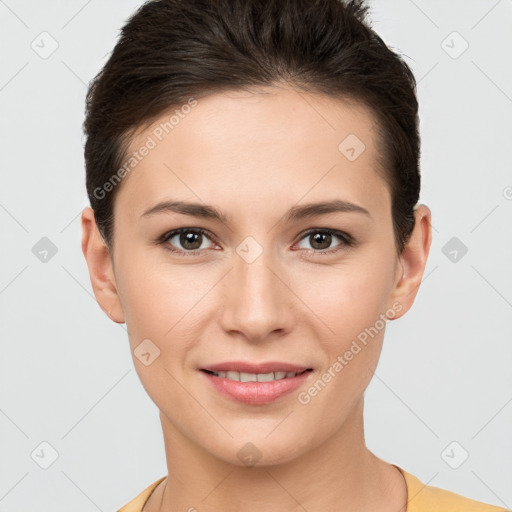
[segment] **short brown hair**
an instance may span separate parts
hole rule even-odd
[[[132,134],[173,107],[182,105],[191,97],[199,98],[216,92],[285,83],[304,91],[322,93],[334,98],[355,100],[369,108],[375,118],[379,136],[379,157],[392,198],[392,215],[397,253],[401,253],[414,227],[414,210],[420,191],[418,113],[415,79],[409,67],[398,54],[394,53],[372,29],[366,19],[368,8],[362,0],[175,0],[152,0],[144,3],[123,26],[119,39],[106,64],[90,84],[86,98],[85,142],[86,188],[98,227],[109,248],[113,247],[113,204],[119,185],[106,193],[102,187],[124,163]]]

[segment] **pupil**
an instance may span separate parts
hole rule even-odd
[[[312,247],[318,249],[325,249],[329,247],[330,245],[331,239],[331,235],[328,233],[317,233],[313,235],[312,236],[314,243],[312,243]],[[323,241],[323,246],[319,247],[315,247],[315,243],[319,243],[321,246]]]
[[[185,233],[182,233],[180,238],[180,242],[185,248],[194,250],[200,247],[202,243],[197,244],[197,242],[200,236],[203,236],[199,233],[187,232],[183,232]],[[192,247],[187,244],[192,244],[193,246]],[[195,247],[194,245],[195,242]]]

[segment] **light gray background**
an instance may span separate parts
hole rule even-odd
[[[111,511],[126,503],[153,481],[167,473],[158,411],[140,384],[130,357],[126,328],[110,321],[95,302],[80,245],[80,212],[88,203],[85,188],[81,126],[87,82],[99,71],[115,43],[120,27],[141,1],[57,0],[43,1],[0,0],[0,252],[0,512]],[[390,46],[404,54],[418,81],[422,143],[422,201],[433,210],[433,243],[422,286],[412,309],[400,320],[388,323],[382,358],[366,394],[366,436],[368,445],[379,457],[403,467],[426,483],[497,505],[512,507],[512,344],[512,155],[512,0],[486,1],[370,0],[372,25]],[[56,246],[58,252],[44,264],[31,250],[45,236]],[[446,256],[453,236],[469,250],[455,262]],[[43,440],[58,452],[58,459],[46,470],[39,466],[51,455]],[[59,45],[53,54],[43,59],[30,45],[42,52],[51,50],[52,37]],[[464,449],[470,457],[456,469],[451,468],[463,459]],[[460,55],[464,43],[455,30],[470,46]]]

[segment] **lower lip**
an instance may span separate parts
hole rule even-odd
[[[296,376],[267,382],[242,382],[220,377],[201,371],[215,389],[225,396],[229,397],[241,402],[252,405],[263,405],[271,403],[292,392],[301,386],[308,377],[311,372],[310,370]]]

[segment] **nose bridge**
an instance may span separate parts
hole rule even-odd
[[[265,248],[255,240],[249,237],[237,247],[233,260],[234,267],[226,283],[226,299],[223,309],[223,328],[228,331],[236,330],[244,333],[247,338],[255,339],[264,339],[277,330],[288,330],[291,313],[289,292],[286,287],[277,276],[282,273],[279,269],[278,260],[271,248]]]

